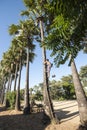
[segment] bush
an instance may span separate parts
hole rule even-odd
[[[59,100],[60,101],[62,101],[66,99],[64,97],[60,97]]]
[[[7,104],[10,104],[6,106],[8,107],[13,108],[14,108],[16,99],[16,92],[12,91],[14,92],[7,92],[6,99]]]
[[[37,93],[31,97],[35,100],[41,101],[43,99],[43,95],[41,93]]]

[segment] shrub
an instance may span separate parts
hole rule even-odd
[[[14,108],[16,99],[16,92],[12,91],[14,92],[7,92],[6,99],[6,101],[9,105],[6,107]]]

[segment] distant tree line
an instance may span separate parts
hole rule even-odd
[[[76,97],[74,87],[72,76],[73,75],[67,75],[69,76],[64,76],[59,80],[58,81],[54,79],[55,80],[49,81],[49,88],[52,100],[69,100],[76,99]],[[36,85],[29,89],[30,97],[32,101],[32,99],[40,101],[43,100],[43,83],[38,83],[40,84]],[[83,66],[80,69],[79,73],[80,79],[83,85],[84,90],[87,96],[87,65]],[[10,102],[10,104],[7,104],[13,108],[15,103],[14,99],[15,101],[16,99],[16,95],[15,97],[16,93],[14,92],[9,92],[7,96],[7,98]],[[24,100],[24,89],[21,89],[20,92],[20,99],[23,100]],[[0,93],[2,92],[2,88],[0,84]],[[1,96],[0,98],[1,100]]]
[[[73,82],[72,75],[67,75],[69,76],[64,76],[59,80],[58,81],[54,79],[55,80],[49,81],[49,86],[51,97],[53,100],[69,100],[76,99],[75,91]],[[32,88],[30,88],[30,92],[31,98],[35,99],[36,100],[42,100],[43,96],[43,83],[38,83],[40,84],[36,85]],[[81,81],[83,85],[84,90],[87,96],[87,65],[86,65],[84,66],[83,66],[80,68],[79,75]]]

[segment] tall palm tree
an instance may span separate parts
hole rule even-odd
[[[43,69],[43,71],[44,77],[43,75],[44,79],[44,104],[47,106],[49,106],[49,111],[47,111],[48,114],[52,121],[55,117],[54,111],[53,107],[50,95],[49,88],[49,81],[48,83],[49,80],[47,74],[47,68],[46,64],[44,64]],[[41,16],[39,20],[40,24],[41,38],[41,44],[43,44],[44,40],[44,36],[43,23],[43,18],[42,20],[43,16],[41,19]],[[42,49],[43,63],[45,63],[46,60],[46,50],[44,46]],[[45,107],[45,109],[46,109],[46,108]]]
[[[33,36],[35,30],[34,27],[35,29],[34,24],[32,20],[27,20],[23,23],[22,24],[22,28],[23,26],[22,30],[23,28],[24,37],[26,40],[25,39],[26,43],[27,54],[26,67],[26,77],[25,92],[25,97],[24,112],[25,114],[30,113],[30,102],[29,87],[29,63],[31,60],[31,63],[34,57],[34,53],[33,52],[35,48],[35,45],[33,44],[34,36],[33,38],[34,34]]]
[[[38,24],[39,22],[40,27],[39,25],[40,29],[40,32],[41,36],[40,34],[41,39],[40,40],[42,45],[44,41],[44,37],[43,22],[43,18],[45,18],[45,20],[47,19],[43,16],[45,16],[45,12],[44,7],[45,2],[46,2],[47,5],[47,2],[45,1],[40,1],[38,0],[34,2],[32,1],[34,0],[32,0],[29,2],[28,2],[25,0],[24,1],[24,2],[26,6],[27,8],[28,6],[28,11],[22,11],[21,15],[22,13],[22,15],[26,15],[29,17],[27,18],[31,17],[33,17],[31,18],[38,22],[36,23]],[[54,119],[55,117],[55,116],[51,100],[49,91],[49,87],[47,74],[46,71],[47,73],[46,69],[47,69],[45,64],[43,66],[43,72],[44,82],[43,80],[44,84],[44,95],[43,93],[44,99],[44,105],[47,106],[45,109],[47,108],[49,109],[48,111],[46,110],[47,113],[45,114],[48,114],[50,118],[50,119]],[[42,51],[43,55],[42,53],[43,57],[42,55],[43,59],[43,63],[45,63],[46,60],[46,52],[45,47],[42,47]]]

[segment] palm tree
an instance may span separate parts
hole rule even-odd
[[[43,72],[44,76],[43,75],[44,79],[44,104],[47,106],[49,106],[49,111],[47,111],[48,114],[52,121],[55,117],[54,111],[53,107],[50,95],[49,89],[49,85],[48,80],[49,80],[47,74],[47,68],[46,64],[44,64],[43,68]],[[43,31],[44,33],[43,26],[43,18],[42,20],[43,16],[41,19],[41,16],[39,20],[40,24],[41,38],[41,43],[43,46],[44,38],[44,34]],[[43,63],[45,63],[46,60],[46,51],[45,47],[42,47]],[[45,109],[46,109],[46,108],[45,107]]]
[[[33,40],[33,34],[35,30],[34,28],[34,24],[32,20],[26,20],[23,25],[23,22],[22,25],[23,29],[22,27],[24,35],[24,36],[26,43],[27,54],[26,67],[26,77],[25,92],[25,98],[24,111],[25,115],[26,114],[30,113],[30,103],[29,88],[29,63],[31,60],[31,63],[34,57],[34,53],[33,52],[35,48],[35,45],[33,43],[34,38]]]
[[[44,15],[45,17],[44,13],[45,14],[44,6],[45,2],[46,2],[47,5],[47,2],[46,1],[41,1],[37,0],[37,1],[33,3],[33,0],[29,1],[31,2],[26,2],[26,0],[24,0],[24,2],[26,6],[26,7],[30,7],[28,9],[28,11],[22,11],[21,15],[22,14],[23,15],[27,15],[28,17],[32,17],[32,20],[33,18],[36,22],[37,20],[37,25],[39,22],[40,27],[39,25],[40,29],[41,38],[40,42],[41,40],[41,44],[42,46],[44,41],[44,37],[43,22],[43,18],[45,18]],[[44,106],[48,106],[49,112],[48,110],[46,114],[48,114],[50,118],[50,119],[54,119],[55,117],[55,116],[51,100],[49,91],[49,87],[47,75],[46,71],[47,73],[46,69],[47,69],[45,64],[43,66],[43,70],[44,84],[44,95],[43,93],[44,99]],[[46,60],[46,51],[45,47],[42,47],[42,51],[43,55],[42,53],[43,57],[42,55],[43,59],[43,63],[45,63]]]

